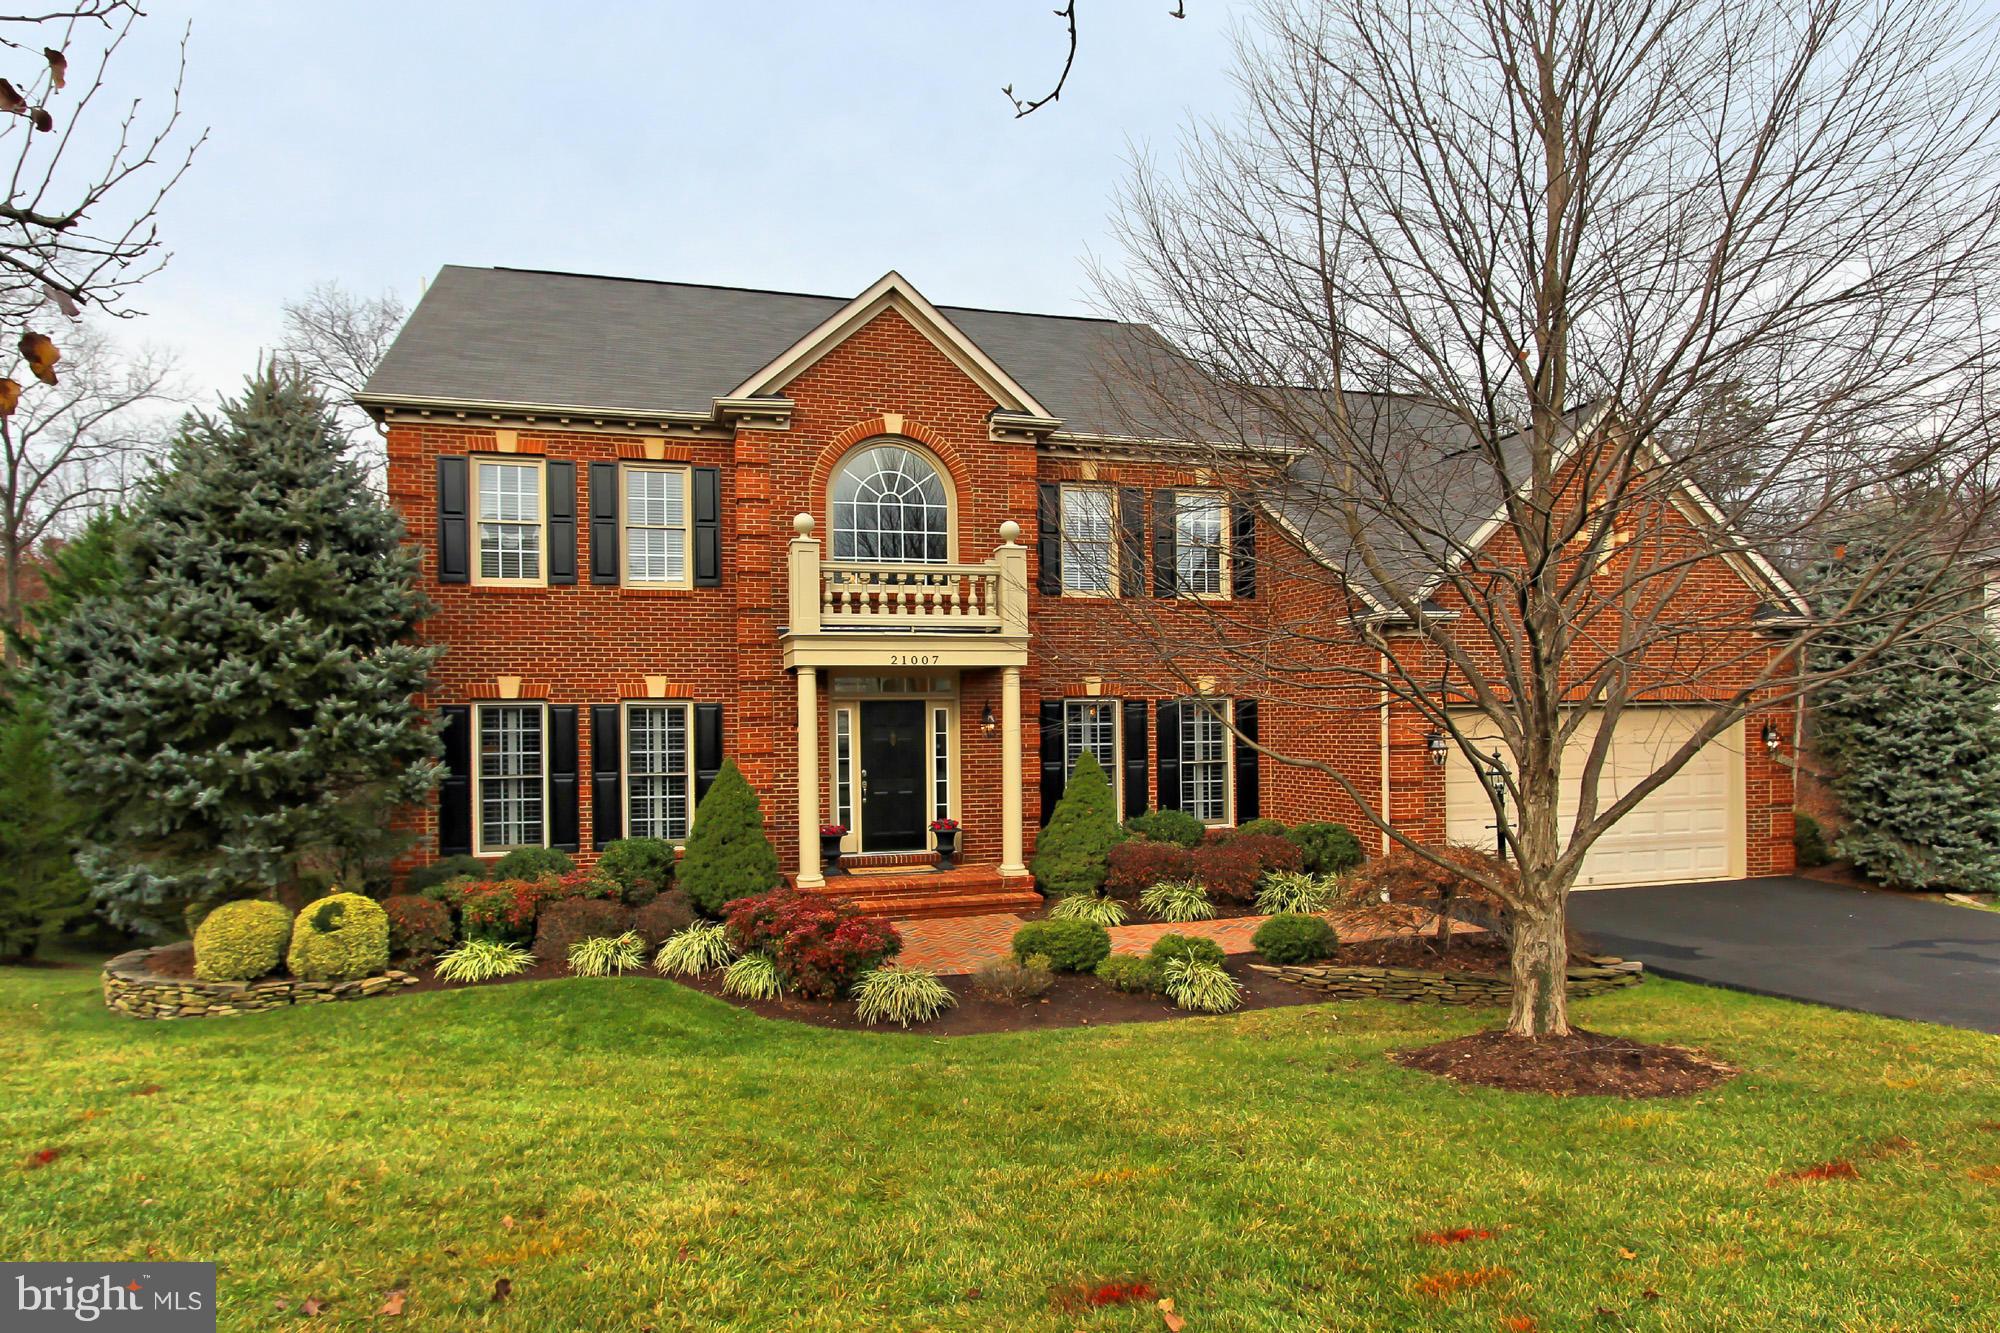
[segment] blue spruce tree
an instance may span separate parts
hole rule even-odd
[[[35,666],[49,708],[58,781],[93,807],[79,863],[109,917],[130,929],[169,929],[186,909],[261,894],[297,899],[314,876],[352,874],[358,854],[381,850],[391,808],[421,799],[437,781],[439,744],[413,699],[425,690],[436,651],[413,642],[425,606],[398,519],[370,492],[323,403],[299,379],[273,366],[262,369],[216,417],[197,413],[184,422],[161,471],[145,484],[133,509],[119,582],[46,632]]]

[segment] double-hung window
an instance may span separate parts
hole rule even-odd
[[[1228,507],[1224,496],[1216,492],[1180,491],[1175,493],[1175,542],[1177,587],[1180,593],[1203,597],[1222,596],[1228,591],[1227,549]]]
[[[1085,753],[1094,755],[1112,787],[1115,803],[1122,803],[1122,784],[1119,780],[1119,703],[1112,699],[1065,700],[1064,709],[1064,770],[1065,784],[1073,775],[1079,758]]]
[[[545,846],[546,777],[544,708],[538,704],[483,704],[478,706],[477,811],[480,819],[476,843],[481,854],[517,848]]]
[[[690,706],[684,703],[647,703],[626,704],[625,772],[627,799],[627,828],[630,836],[659,838],[678,843],[688,837],[693,804],[692,781]]]
[[[1230,823],[1230,734],[1226,719],[1227,702],[1190,701],[1181,708],[1180,764],[1181,808],[1205,823],[1222,824]]]
[[[1074,595],[1108,595],[1116,592],[1117,568],[1117,514],[1116,493],[1108,487],[1063,486],[1060,493],[1061,519],[1061,563],[1063,592]]]
[[[636,586],[689,587],[690,476],[687,468],[628,465],[622,469],[623,495],[625,582]]]
[[[501,460],[477,459],[476,516],[478,540],[477,581],[484,583],[542,584],[544,580],[544,535],[543,468],[540,460]]]

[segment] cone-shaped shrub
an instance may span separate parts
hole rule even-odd
[[[1076,767],[1047,825],[1039,836],[1031,870],[1042,892],[1053,897],[1100,892],[1105,882],[1110,849],[1121,839],[1112,789],[1096,757],[1087,751],[1079,756]]]
[[[680,882],[695,908],[712,917],[721,915],[723,906],[734,899],[767,892],[780,882],[777,856],[766,835],[758,796],[731,759],[726,760],[713,783],[699,803],[679,871]]]

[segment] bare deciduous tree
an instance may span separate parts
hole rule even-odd
[[[62,535],[90,512],[115,502],[126,493],[153,444],[167,436],[160,419],[184,400],[172,356],[152,349],[127,358],[101,328],[85,323],[69,339],[60,384],[25,399],[14,413],[0,419],[0,596],[4,596],[9,662],[13,660],[12,639],[21,630],[23,573],[35,552],[51,537]]]
[[[401,299],[391,291],[369,299],[349,292],[336,281],[317,284],[302,297],[284,304],[284,336],[277,349],[279,357],[293,364],[335,412],[352,447],[379,447],[387,432],[353,402],[398,334],[408,312]],[[371,456],[368,460],[371,478],[381,475],[387,460]]]
[[[1867,588],[1984,540],[1994,459],[1996,331],[1987,307],[2000,273],[1992,38],[1948,0],[1641,0],[1605,6],[1556,0],[1269,0],[1238,51],[1242,119],[1190,128],[1174,165],[1141,162],[1121,202],[1127,264],[1099,281],[1114,312],[1160,331],[1160,354],[1118,376],[1139,435],[1198,442],[1181,456],[1265,508],[1295,540],[1256,552],[1275,605],[1267,616],[1218,600],[1191,629],[1184,610],[1124,600],[1168,679],[1197,692],[1172,664],[1223,654],[1235,676],[1278,706],[1326,716],[1403,709],[1491,779],[1494,821],[1509,821],[1519,882],[1491,877],[1512,918],[1515,1034],[1565,1034],[1566,898],[1591,847],[1710,743],[1775,720],[1815,683],[1812,643],[1873,613]],[[1805,553],[1867,517],[1875,572],[1843,599],[1802,598],[1766,553]],[[1380,787],[1306,742],[1263,751],[1308,772],[1396,840],[1424,813],[1383,809]],[[1618,720],[1664,702],[1700,703],[1692,729],[1654,750],[1646,772],[1610,771]],[[1943,595],[1882,627],[1881,643],[1965,609]]]

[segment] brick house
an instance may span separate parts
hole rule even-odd
[[[358,400],[387,428],[390,494],[422,554],[429,636],[447,647],[429,705],[441,714],[449,772],[432,807],[410,813],[420,838],[412,860],[548,844],[587,858],[618,836],[686,837],[695,805],[727,756],[757,788],[786,873],[811,890],[841,868],[840,889],[887,913],[1026,907],[1034,834],[1080,752],[1093,751],[1111,774],[1122,814],[1171,806],[1222,826],[1262,816],[1368,822],[1326,775],[1260,755],[1253,743],[1326,760],[1420,840],[1490,838],[1476,774],[1440,757],[1429,727],[1363,692],[1331,717],[1239,671],[1240,648],[1278,617],[1366,614],[1365,587],[1331,606],[1323,580],[1288,586],[1298,560],[1338,564],[1333,538],[1287,510],[1283,489],[1249,504],[1110,400],[1104,368],[1149,355],[1138,330],[1108,320],[936,307],[893,272],[852,300],[534,271],[446,267]],[[1581,882],[1623,883],[1776,873],[1791,868],[1791,772],[1735,727],[1614,831]],[[1739,611],[1747,640],[1771,588],[1718,560],[1706,594]],[[1629,741],[1643,747],[1673,736],[1702,701],[1665,694]],[[1215,641],[1214,662],[1162,661],[1159,633]],[[937,873],[931,821],[960,822],[959,868]],[[823,866],[819,829],[841,824],[839,867]]]

